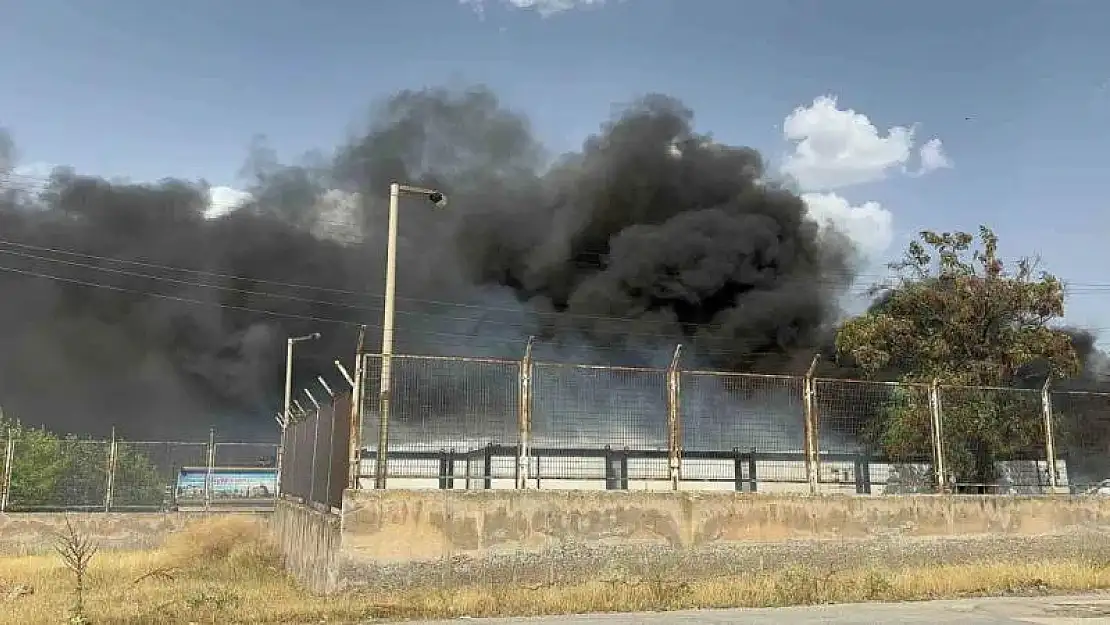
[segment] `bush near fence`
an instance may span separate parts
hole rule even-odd
[[[773,491],[891,493],[951,491],[993,493],[1090,492],[1109,477],[1110,394],[1044,389],[969,387],[711,371],[683,371],[675,363],[667,369],[394,354],[392,358],[387,472],[390,487],[493,488],[702,488]],[[379,427],[381,355],[365,354],[359,479],[364,488],[374,476]]]

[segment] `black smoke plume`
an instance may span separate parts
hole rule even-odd
[[[801,198],[768,180],[761,156],[753,149],[723,145],[693,130],[693,113],[669,97],[648,96],[624,108],[578,151],[550,161],[523,117],[502,107],[491,91],[477,88],[460,92],[435,89],[401,92],[376,108],[367,127],[331,154],[288,167],[256,142],[245,171],[254,201],[222,217],[207,218],[207,187],[177,180],[128,185],[57,170],[45,188],[29,194],[10,183],[0,210],[0,404],[12,415],[53,429],[103,435],[113,424],[128,438],[195,437],[215,425],[228,437],[273,432],[272,415],[280,408],[285,336],[322,331],[323,340],[298,346],[298,387],[323,374],[336,384],[335,357],[351,365],[357,324],[367,324],[370,350],[378,346],[388,183],[396,179],[447,191],[450,206],[441,212],[418,199],[406,199],[401,208],[396,349],[401,352],[520,357],[527,336],[539,337],[537,357],[664,365],[676,343],[686,344],[684,364],[742,370],[801,372],[827,339],[839,297],[853,280],[855,253],[845,236],[809,221]]]
[[[1080,362],[1080,373],[1071,379],[1059,380],[1048,380],[1056,425],[1055,436],[1059,453],[1065,459],[1071,484],[1083,487],[1097,484],[1110,477],[1110,358],[1096,346],[1097,338],[1089,329],[1066,327],[1062,329],[1069,334]],[[1039,388],[1045,383],[1049,368],[1045,362],[1033,362],[1021,372],[1017,385],[1026,388]]]

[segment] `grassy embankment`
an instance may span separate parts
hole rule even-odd
[[[68,616],[74,601],[72,573],[57,555],[0,558],[0,622],[27,625],[42,623],[144,624],[159,623],[356,623],[382,619],[539,615],[555,613],[654,610],[707,607],[770,606],[880,600],[911,600],[979,595],[1081,591],[1110,587],[1110,562],[1064,561],[1006,565],[969,565],[891,570],[811,571],[796,569],[770,574],[675,583],[657,580],[627,581],[588,580],[573,586],[524,587],[484,586],[391,593],[365,592],[324,599],[304,593],[282,573],[279,555],[259,524],[243,519],[222,519],[199,524],[176,536],[161,550],[142,552],[97,552],[88,569],[84,601],[85,621]]]

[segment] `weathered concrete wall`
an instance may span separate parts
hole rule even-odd
[[[282,551],[287,571],[312,592],[324,593],[336,585],[336,572],[333,562],[340,540],[340,519],[338,515],[323,512],[300,503],[283,500],[277,503],[271,519],[271,529]]]
[[[57,533],[65,530],[66,519],[84,535],[94,540],[103,549],[148,549],[158,547],[172,534],[181,531],[190,525],[215,514],[258,518],[262,513],[237,513],[170,512],[166,513],[22,513],[0,514],[0,555],[24,555],[53,552]]]
[[[619,579],[664,575],[677,579],[787,567],[906,566],[991,560],[1004,561],[1083,556],[1110,557],[1110,501],[1100,498],[1058,497],[814,497],[676,492],[490,491],[366,491],[348,491],[345,498],[340,539],[331,565],[336,573],[326,586],[330,590],[368,585],[385,586],[487,582],[552,583],[601,575]]]
[[[1060,533],[1077,528],[1110,530],[1110,501],[1102,498],[978,497],[905,496],[901,497],[800,497],[676,492],[667,493],[556,491],[442,491],[438,492],[350,491],[344,505],[343,551],[380,562],[426,560],[453,554],[542,548],[569,541],[580,543],[647,542],[687,548],[718,542],[758,542],[836,538],[841,540],[886,537],[966,537],[972,535],[1034,535]]]

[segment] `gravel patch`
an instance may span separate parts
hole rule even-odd
[[[338,578],[351,586],[368,586],[386,590],[495,584],[540,585],[576,583],[588,580],[623,580],[629,582],[652,580],[687,581],[725,576],[766,573],[801,568],[821,574],[860,568],[895,569],[945,564],[999,563],[1083,559],[1110,563],[1110,532],[1078,531],[1068,534],[1026,536],[943,538],[920,538],[890,537],[881,539],[800,541],[769,543],[720,543],[689,550],[657,544],[606,546],[565,543],[547,549],[493,554],[478,558],[460,555],[433,561],[373,566],[354,562],[342,563]]]

